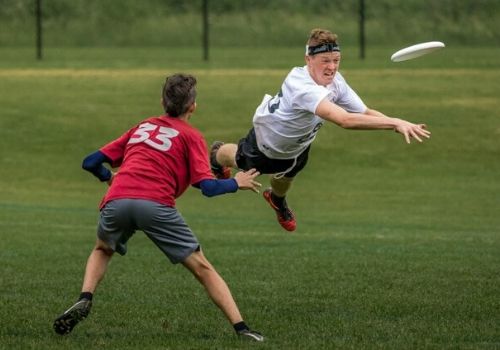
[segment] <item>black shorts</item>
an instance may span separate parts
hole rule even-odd
[[[262,153],[258,148],[254,129],[252,127],[247,136],[239,141],[236,156],[236,162],[238,167],[243,170],[248,170],[254,168],[258,170],[262,174],[274,174],[283,172],[290,168],[294,163],[294,159],[271,159]],[[307,163],[310,146],[298,156],[295,166],[284,175],[286,177],[295,177],[297,173],[303,169]]]

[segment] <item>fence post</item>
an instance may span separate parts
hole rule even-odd
[[[208,1],[210,0],[203,0],[202,9],[203,24],[202,29],[203,53],[203,57],[204,61],[208,61],[209,59],[209,33],[208,12]]]
[[[42,3],[41,5],[42,0],[36,0],[35,16],[36,18],[36,45],[37,59],[40,60],[42,59]]]
[[[365,2],[364,0],[360,0],[359,3],[359,36],[360,54],[360,58],[364,60],[365,58]]]

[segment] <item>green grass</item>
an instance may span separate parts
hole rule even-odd
[[[44,48],[42,61],[37,61],[35,47],[16,48],[12,47],[0,47],[0,69],[18,68],[23,69],[59,68],[74,69],[104,69],[108,68],[119,69],[170,69],[181,70],[204,69],[283,69],[287,71],[293,65],[303,65],[304,45],[284,47],[255,47],[237,48],[209,47],[209,62],[204,61],[201,44],[189,48],[177,47],[173,50],[167,47],[136,47],[108,48],[100,47],[70,48],[48,47]],[[497,70],[500,47],[475,47],[464,51],[462,46],[450,44],[444,49],[418,60],[395,63],[390,61],[390,56],[396,51],[415,42],[396,42],[391,45],[380,46],[370,45],[366,48],[366,60],[359,59],[359,50],[357,46],[342,45],[342,68],[368,69],[385,68],[392,72],[402,69],[427,68]]]
[[[164,75],[182,69],[196,74],[199,81],[199,109],[191,122],[205,133],[208,142],[218,139],[236,142],[249,128],[253,111],[263,94],[276,92],[289,67],[302,61],[291,49],[275,57],[258,58],[259,51],[216,51],[210,64],[205,63],[191,51],[185,51],[180,62],[158,50],[146,61],[140,49],[48,51],[46,61],[36,62],[25,49],[0,49],[0,228],[0,343],[4,349],[87,349],[91,348],[142,349],[321,349],[495,349],[500,347],[500,196],[500,118],[498,49],[481,49],[466,53],[450,48],[421,59],[396,65],[386,61],[393,48],[375,50],[364,63],[357,59],[355,50],[344,52],[343,73],[368,104],[389,114],[428,124],[433,136],[427,143],[406,145],[399,135],[389,132],[347,131],[332,125],[325,126],[314,143],[308,167],[298,176],[288,199],[298,218],[298,231],[290,235],[281,230],[263,199],[246,192],[208,199],[192,188],[178,202],[178,207],[199,238],[206,254],[230,286],[248,323],[268,336],[265,344],[239,343],[221,313],[211,303],[198,283],[181,266],[173,266],[140,232],[130,240],[128,256],[115,258],[96,296],[91,316],[68,337],[58,337],[51,329],[52,320],[73,302],[79,292],[85,262],[95,238],[97,205],[106,188],[79,167],[84,156],[120,134],[143,117],[160,113],[159,94]],[[259,178],[267,186],[267,177]]]

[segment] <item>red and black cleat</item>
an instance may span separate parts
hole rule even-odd
[[[270,205],[275,211],[277,216],[278,221],[283,228],[288,231],[294,231],[296,228],[296,221],[293,213],[287,206],[286,202],[285,200],[281,209],[273,202],[272,197],[272,189],[266,189],[263,193],[264,198]]]

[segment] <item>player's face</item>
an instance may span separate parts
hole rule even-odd
[[[311,76],[316,83],[320,85],[325,86],[329,85],[333,80],[335,75],[338,70],[340,62],[341,56],[340,52],[326,52],[310,56],[306,56],[306,62]]]

